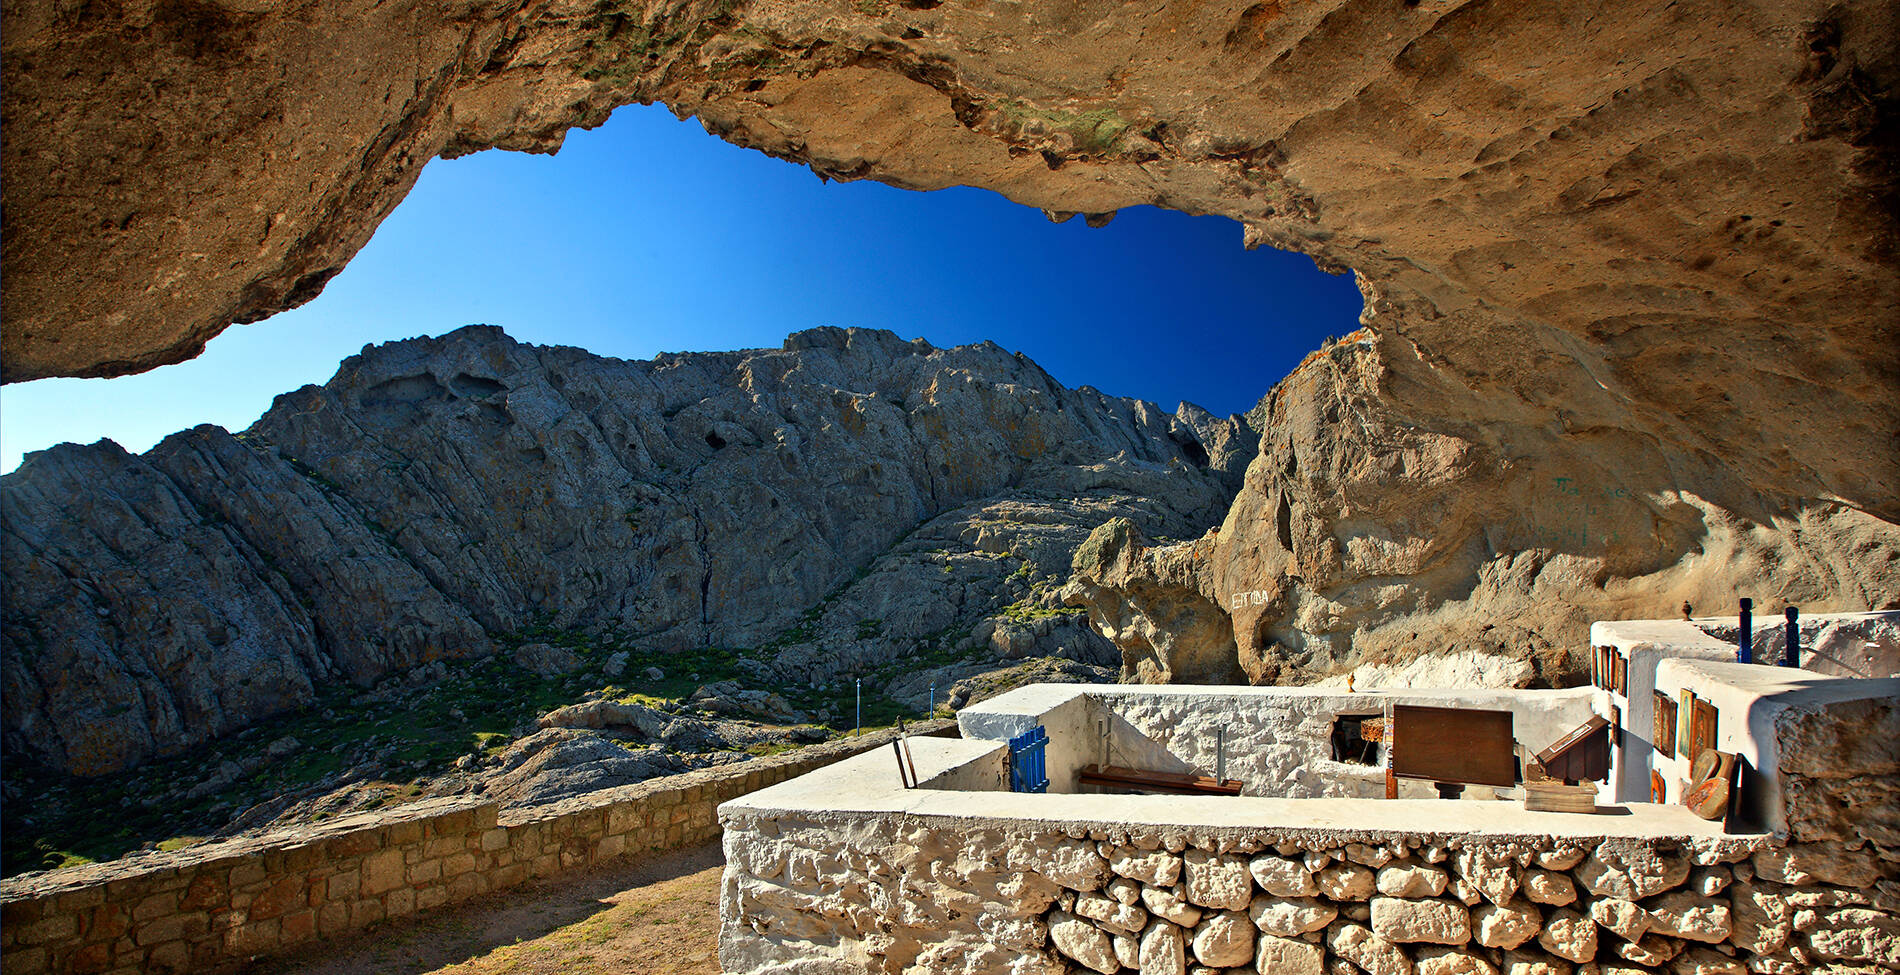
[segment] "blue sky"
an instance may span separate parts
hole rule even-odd
[[[490,322],[522,341],[578,346],[603,355],[644,359],[659,352],[774,347],[791,331],[822,324],[880,327],[945,346],[988,339],[1033,358],[1060,381],[1175,406],[1183,398],[1221,414],[1246,410],[1324,338],[1354,329],[1361,302],[1350,276],[1327,276],[1301,255],[1241,248],[1241,228],[1229,220],[1141,208],[1126,209],[1106,228],[1051,224],[1039,212],[973,188],[914,193],[869,182],[823,184],[807,170],[723,143],[657,107],[629,106],[596,131],[573,131],[557,157],[491,152],[429,163],[415,189],[320,297],[298,309],[223,333],[196,360],[114,380],[45,380],[0,388],[0,471],[11,471],[26,451],[105,437],[140,452],[171,432],[207,422],[242,430],[269,406],[273,395],[329,379],[341,359],[370,344]]]

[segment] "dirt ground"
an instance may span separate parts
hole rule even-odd
[[[551,880],[442,908],[418,918],[386,924],[342,941],[313,944],[295,955],[245,969],[248,975],[549,975],[652,973],[656,975],[717,975],[718,897],[723,855],[717,842]]]

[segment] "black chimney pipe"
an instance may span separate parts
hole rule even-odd
[[[1740,631],[1740,642],[1738,654],[1738,660],[1742,663],[1752,663],[1752,598],[1742,597],[1740,601],[1739,619]]]
[[[1790,606],[1785,609],[1786,631],[1786,649],[1782,664],[1789,667],[1800,667],[1800,649],[1798,624],[1799,612],[1798,607]]]

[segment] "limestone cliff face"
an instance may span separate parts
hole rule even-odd
[[[1325,353],[1274,394],[1266,450],[1189,592],[1234,614],[1237,664],[1261,680],[1365,654],[1478,640],[1543,648],[1574,641],[1588,615],[1655,615],[1744,593],[1829,606],[1891,605],[1900,492],[1900,165],[1895,148],[1900,6],[1890,0],[1549,4],[1440,0],[1229,0],[1158,5],[816,0],[274,4],[162,0],[154,4],[10,5],[3,12],[5,301],[0,359],[6,378],[127,372],[192,355],[218,329],[309,300],[367,239],[430,158],[492,147],[551,152],[568,126],[598,124],[620,103],[661,101],[725,139],[810,165],[819,175],[920,188],[977,185],[1058,214],[1149,204],[1240,220],[1247,241],[1309,253],[1323,268],[1355,270],[1368,297],[1367,335]],[[691,588],[694,546],[684,537],[652,540],[661,577]],[[503,565],[478,575],[583,592],[560,566]],[[389,410],[438,396],[427,386],[385,390]],[[432,572],[453,535],[433,539],[415,571]],[[852,552],[870,540],[841,525],[827,539]],[[713,593],[649,598],[721,608]],[[498,599],[476,590],[468,612],[493,615]]]
[[[1504,676],[1516,682],[1563,685],[1581,679],[1589,623],[1594,619],[1670,617],[1686,602],[1705,614],[1731,612],[1739,595],[1776,610],[1786,602],[1817,612],[1900,606],[1900,526],[1839,499],[1794,499],[1764,490],[1724,458],[1610,426],[1583,426],[1563,411],[1485,398],[1449,378],[1402,338],[1367,329],[1316,353],[1269,395],[1258,421],[1267,433],[1234,504],[1220,528],[1194,542],[1152,547],[1126,526],[1103,526],[1082,550],[1115,552],[1114,558],[1080,559],[1067,599],[1090,609],[1104,633],[1122,648],[1125,674],[1147,680],[1197,680],[1237,673],[1256,683],[1300,683],[1365,664],[1391,664],[1436,654],[1527,660],[1530,666]]]
[[[193,355],[216,330],[309,300],[367,239],[430,158],[496,147],[550,152],[570,125],[596,125],[618,104],[659,100],[729,140],[811,165],[819,174],[921,188],[975,184],[1049,211],[1094,213],[1145,203],[1241,220],[1249,241],[1307,252],[1325,267],[1355,270],[1390,311],[1374,323],[1497,410],[1517,401],[1592,427],[1626,427],[1729,460],[1766,488],[1900,515],[1894,388],[1900,380],[1894,105],[1900,8],[1890,1],[1613,3],[1590,8],[1439,0],[1058,5],[814,0],[325,4],[321,7],[166,0],[148,5],[10,5],[5,12],[5,377],[122,373]]]
[[[1026,582],[1063,569],[1090,526],[1115,515],[1134,516],[1150,531],[1188,537],[1219,520],[1256,441],[1239,422],[1061,387],[1032,363],[990,344],[941,350],[876,331],[821,329],[794,334],[782,350],[682,355],[635,363],[516,343],[493,328],[469,327],[445,337],[390,343],[345,361],[331,383],[286,394],[250,429],[234,436],[208,425],[176,435],[137,458],[106,442],[39,452],[0,482],[0,565],[7,589],[4,660],[7,748],[83,774],[115,770],[229,731],[308,700],[324,681],[369,681],[437,658],[489,652],[493,637],[532,625],[587,628],[633,647],[763,646],[825,599],[815,630],[785,640],[788,672],[811,679],[854,655],[883,661],[934,632],[952,641],[1029,591]],[[876,632],[824,638],[829,617],[843,631],[877,619]],[[1021,657],[1049,633],[1046,625],[1017,639]]]

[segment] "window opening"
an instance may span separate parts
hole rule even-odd
[[[1378,713],[1342,714],[1335,717],[1331,737],[1332,760],[1344,763],[1371,766],[1380,764],[1379,749],[1384,739],[1384,717]]]

